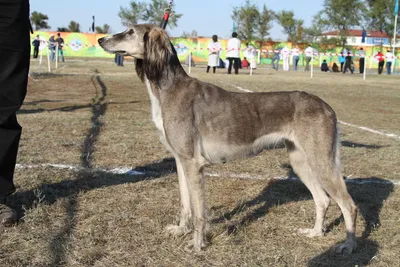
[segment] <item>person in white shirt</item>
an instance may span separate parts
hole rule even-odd
[[[235,32],[232,33],[232,38],[228,40],[228,45],[227,50],[228,50],[226,54],[229,64],[228,69],[228,74],[231,74],[232,67],[232,63],[233,61],[235,72],[235,74],[239,74],[238,73],[240,62],[240,48],[241,44],[239,39],[237,38],[238,34]]]
[[[247,43],[246,44],[246,49],[244,51],[244,55],[249,62],[250,62],[250,67],[251,69],[255,69],[257,68],[256,61],[257,52],[255,48]]]
[[[313,49],[310,45],[306,48],[305,52],[306,60],[306,62],[305,71],[309,71],[310,70],[309,65],[309,64],[312,59],[314,50]]]
[[[299,60],[299,56],[300,52],[298,48],[295,45],[291,51],[292,59],[293,63],[293,67],[294,71],[297,71],[297,68]]]
[[[219,56],[221,48],[221,44],[218,42],[218,38],[217,35],[213,35],[212,38],[212,43],[211,41],[208,45],[209,56],[208,54],[208,59],[207,74],[209,71],[211,66],[212,68],[213,66],[213,73],[217,72],[216,71],[216,68],[219,64]]]
[[[386,58],[386,62],[387,74],[390,75],[391,75],[391,70],[392,64],[394,57],[393,53],[389,50],[387,50],[387,52],[385,56]]]
[[[289,56],[290,52],[289,48],[285,46],[281,51],[281,53],[283,61],[283,70],[285,71],[289,71]]]

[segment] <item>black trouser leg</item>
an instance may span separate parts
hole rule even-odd
[[[31,49],[30,45],[29,26],[29,0],[18,0],[8,1],[0,0],[0,37],[0,62],[5,62],[8,64],[0,64],[0,196],[6,196],[12,193],[15,189],[13,182],[13,178],[19,143],[21,132],[21,128],[18,123],[16,117],[16,113],[22,104],[26,94]]]
[[[360,66],[360,73],[363,74],[364,72],[365,63],[365,59],[364,58],[360,58],[359,64],[360,64],[359,68]]]
[[[213,69],[213,73],[216,73],[216,67],[214,65]]]
[[[33,56],[34,58],[38,58],[39,48],[37,47],[34,48],[34,52]]]
[[[234,58],[234,64],[235,74],[238,74],[238,72],[240,64],[240,59],[238,58]]]
[[[227,58],[229,63],[228,70],[228,74],[231,74],[232,66],[234,59],[234,58],[229,57]]]
[[[210,69],[210,66],[207,66],[207,68],[206,72],[208,73]]]

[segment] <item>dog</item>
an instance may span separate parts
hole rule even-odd
[[[175,158],[179,183],[181,212],[179,224],[166,226],[168,233],[178,236],[193,232],[193,238],[187,247],[198,252],[207,245],[206,238],[205,181],[203,171],[206,165],[221,163],[256,155],[271,144],[283,142],[287,149],[291,165],[296,173],[312,194],[316,208],[316,218],[314,227],[309,229],[299,229],[299,233],[309,237],[323,236],[324,217],[330,202],[330,197],[339,205],[344,217],[347,233],[347,239],[335,249],[337,253],[351,254],[356,248],[355,227],[357,208],[347,190],[341,171],[339,148],[339,138],[336,114],[328,104],[316,96],[301,91],[285,92],[242,93],[230,92],[211,84],[200,81],[187,75],[180,63],[175,50],[166,32],[158,26],[147,24],[138,24],[123,32],[98,39],[98,43],[105,51],[133,57],[137,74],[146,86],[151,100],[152,118],[160,136],[160,140]]]

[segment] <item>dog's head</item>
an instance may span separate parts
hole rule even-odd
[[[155,25],[147,24],[139,24],[133,26],[125,31],[120,33],[108,36],[98,39],[99,45],[106,51],[110,53],[118,54],[126,56],[131,56],[137,59],[144,59],[145,55],[146,48],[153,48],[157,47],[160,52],[160,45],[167,44],[165,48],[170,49],[170,42],[168,37],[164,30],[159,27]]]
[[[162,78],[170,77],[175,74],[182,68],[180,64],[175,50],[169,39],[169,37],[163,29],[155,25],[147,24],[138,24],[121,33],[101,38],[98,41],[101,47],[108,52],[135,57],[136,72],[143,81],[146,78],[159,84]]]

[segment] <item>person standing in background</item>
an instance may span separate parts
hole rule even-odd
[[[0,0],[0,63],[0,99],[0,224],[4,226],[11,226],[15,224],[18,218],[16,211],[7,205],[7,198],[16,191],[14,183],[14,173],[22,129],[18,122],[16,113],[20,108],[26,96],[30,62],[30,51],[31,53],[30,41],[29,0]]]
[[[39,35],[37,35],[33,42],[32,43],[32,44],[34,48],[33,58],[38,58],[39,49],[40,45],[40,39]]]
[[[256,62],[257,52],[255,48],[248,43],[246,43],[246,48],[244,52],[245,56],[245,57],[249,62],[249,67],[252,69],[256,69],[257,67]],[[242,66],[243,68],[243,65]]]
[[[53,61],[54,61],[55,57],[55,52],[57,43],[55,39],[54,38],[54,34],[51,34],[48,43],[49,41],[49,49],[51,54],[50,55],[50,60]]]
[[[280,55],[280,51],[279,49],[275,49],[273,52],[272,65],[272,69],[275,69],[277,72],[279,68]],[[276,65],[275,63],[276,61]]]
[[[391,75],[391,70],[392,64],[394,57],[393,53],[388,49],[386,55],[385,54],[386,62],[387,74],[390,75]]]
[[[293,66],[294,71],[297,71],[297,68],[299,60],[299,56],[300,52],[298,48],[296,47],[298,46],[294,46],[292,50],[291,51],[292,56]]]
[[[338,58],[340,65],[340,72],[343,72],[343,69],[346,59],[344,54],[343,51],[342,51],[339,56]]]
[[[310,71],[310,66],[309,68],[310,62],[312,59],[314,51],[312,47],[309,45],[306,49],[305,51],[306,61],[305,71]]]
[[[63,51],[64,41],[64,39],[62,38],[60,33],[57,33],[57,37],[58,36],[56,40],[58,47],[58,53],[61,54],[62,62],[65,62]]]
[[[289,71],[289,60],[290,52],[289,48],[285,46],[281,51],[283,62],[283,70],[285,71]]]
[[[361,47],[359,51],[358,50],[359,56],[359,68],[360,74],[363,74],[364,73],[365,63],[365,52],[362,47]]]
[[[352,59],[351,52],[348,52],[347,56],[345,58],[345,63],[343,71],[343,74],[345,74],[347,70],[348,68],[353,75],[354,71],[353,73],[352,63]]]
[[[236,74],[240,73],[238,72],[240,64],[240,49],[241,43],[239,39],[237,38],[238,34],[235,32],[232,33],[232,38],[228,40],[228,46],[226,56],[227,54],[227,59],[229,63],[228,70],[228,74],[231,74],[232,66],[232,62],[235,70],[235,74]]]
[[[212,43],[211,41],[208,45],[208,53],[209,51],[208,59],[207,74],[209,71],[211,66],[212,68],[213,66],[213,73],[217,72],[216,71],[216,69],[219,64],[219,56],[221,48],[221,44],[218,41],[218,37],[217,35],[213,35],[212,38]]]
[[[385,57],[381,51],[379,51],[375,56],[375,57],[378,62],[378,74],[382,74],[383,68],[385,61]]]

